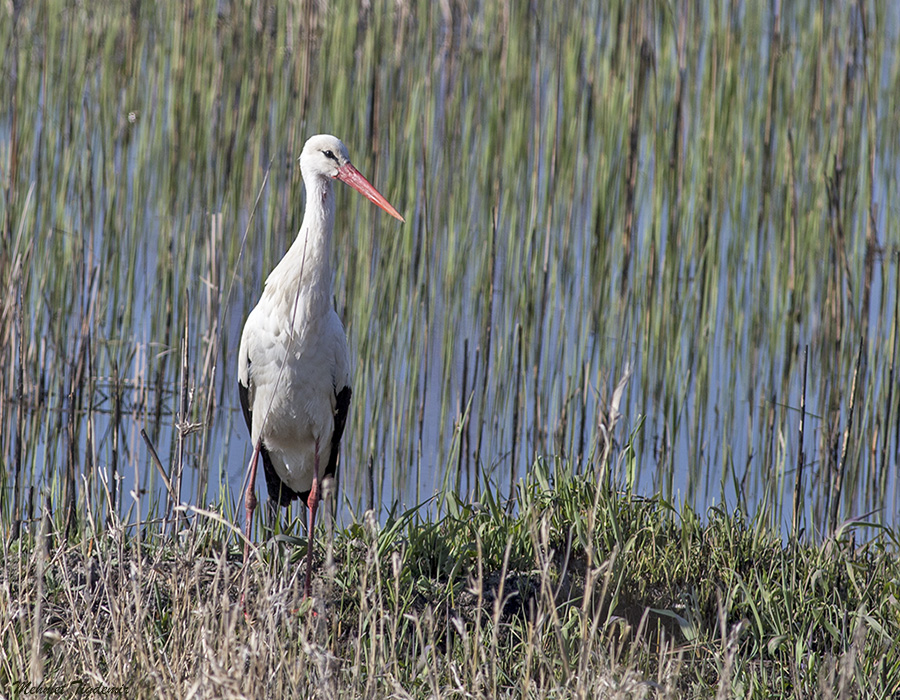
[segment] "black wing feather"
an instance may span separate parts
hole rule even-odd
[[[338,476],[337,472],[339,459],[340,445],[349,409],[350,401],[352,392],[350,386],[344,386],[336,395],[335,423],[329,460],[325,472],[324,477],[333,477],[337,483]]]

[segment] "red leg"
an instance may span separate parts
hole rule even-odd
[[[258,503],[255,493],[255,485],[259,454],[261,447],[261,437],[255,447],[248,467],[249,475],[247,488],[245,496],[246,522],[245,520],[246,540],[244,548],[244,564],[246,565],[249,555],[249,544],[252,532],[252,521],[253,513]]]
[[[307,565],[304,592],[304,597],[308,598],[310,593],[313,544],[316,513],[320,498],[318,481],[319,449],[318,441],[317,439],[315,450],[313,479],[309,495],[307,501],[307,505],[309,513]]]

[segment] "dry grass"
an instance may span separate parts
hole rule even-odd
[[[683,697],[884,697],[900,691],[900,607],[896,598],[900,569],[888,532],[865,548],[854,548],[847,538],[824,547],[783,545],[779,537],[735,514],[712,513],[706,526],[689,510],[676,514],[664,504],[612,492],[590,478],[571,475],[544,489],[534,479],[520,487],[520,514],[508,517],[489,495],[476,507],[455,503],[456,514],[434,524],[409,512],[380,528],[372,516],[336,534],[320,561],[311,600],[301,599],[302,544],[283,534],[263,544],[243,570],[238,539],[223,519],[193,513],[175,539],[162,535],[162,524],[88,531],[66,544],[50,518],[43,521],[44,534],[5,545],[2,595],[0,687],[9,694],[79,684],[133,697],[476,697],[678,698]]]

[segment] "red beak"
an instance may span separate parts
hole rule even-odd
[[[359,192],[372,202],[391,215],[402,222],[406,221],[396,210],[352,164],[348,163],[338,169],[336,178]]]

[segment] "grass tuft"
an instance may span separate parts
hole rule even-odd
[[[61,536],[62,516],[44,519],[42,532],[5,545],[2,581],[0,687],[7,689],[84,683],[146,697],[301,695],[315,697],[612,697],[813,696],[827,688],[827,697],[890,696],[900,690],[900,612],[895,533],[887,529],[862,547],[853,544],[852,527],[823,546],[785,542],[761,520],[713,508],[702,518],[690,508],[618,492],[592,473],[550,472],[540,461],[517,489],[518,511],[508,515],[495,490],[486,487],[478,504],[457,502],[439,522],[424,520],[415,508],[380,525],[371,513],[336,534],[318,560],[313,599],[302,600],[303,542],[283,535],[262,543],[246,571],[241,568],[241,543],[219,510],[190,514],[174,541],[164,535],[164,522],[138,530],[118,524],[99,537],[86,530],[66,541]]]

